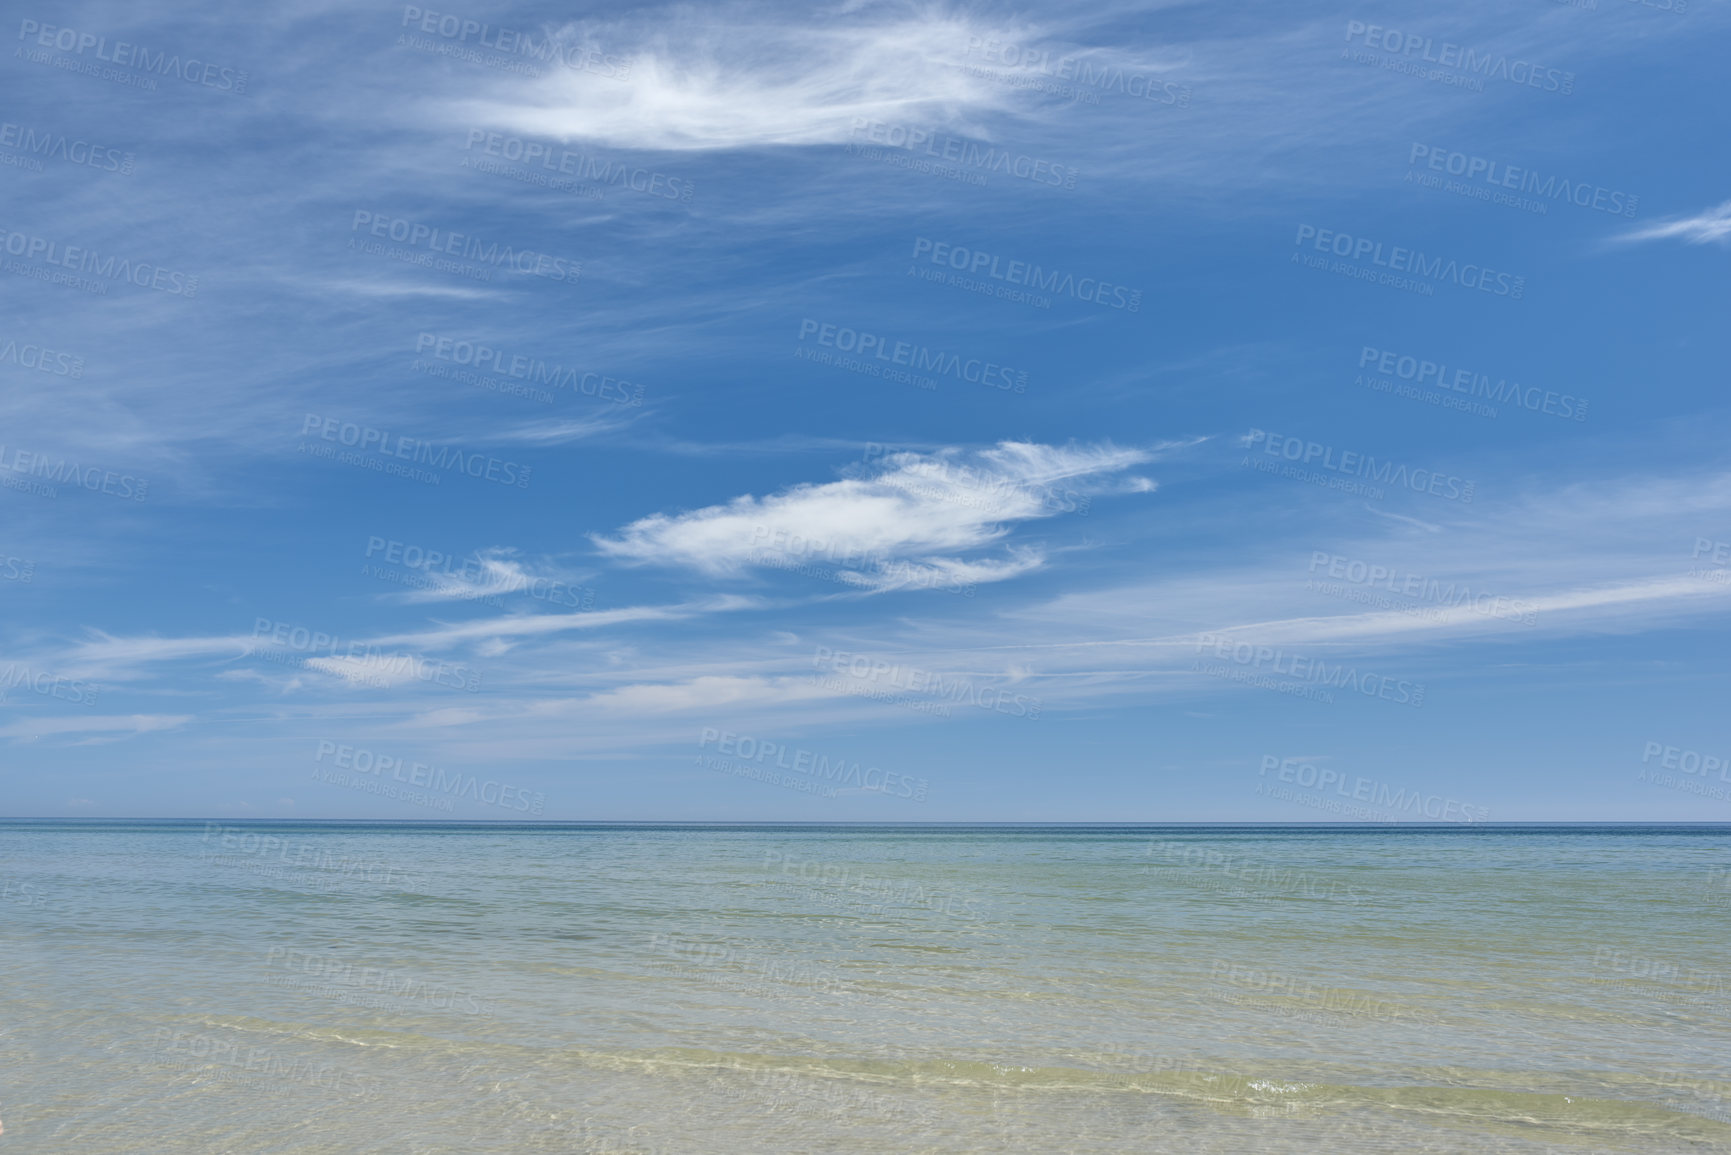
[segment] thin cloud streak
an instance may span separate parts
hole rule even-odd
[[[1691,217],[1675,218],[1626,233],[1621,239],[1630,242],[1670,239],[1680,239],[1691,244],[1731,244],[1731,199]]]

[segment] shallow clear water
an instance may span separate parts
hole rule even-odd
[[[435,827],[402,825],[3,822],[0,834],[0,1145],[29,1152],[1422,1151],[1731,1151],[1731,832],[1716,828],[818,827]]]

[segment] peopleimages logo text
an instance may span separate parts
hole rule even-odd
[[[423,581],[402,580],[404,584],[430,589],[446,588],[430,576],[437,574],[458,583],[474,584],[478,589],[464,592],[477,600],[487,600],[487,604],[497,604],[496,595],[525,592],[532,598],[553,604],[588,610],[594,608],[595,590],[520,572],[494,572],[488,560],[475,551],[465,556],[378,536],[369,536],[364,556],[370,560],[380,553],[387,564],[403,566],[426,576]],[[399,580],[392,571],[379,570],[375,563],[376,576]],[[451,564],[461,560],[461,565],[454,573]]]
[[[986,61],[1027,74],[1074,81],[1084,88],[1106,92],[1115,92],[1165,105],[1187,106],[1191,95],[1189,87],[1146,74],[1130,72],[1105,64],[1095,65],[1083,51],[1058,58],[1054,64],[1051,49],[1037,49],[976,36],[969,38],[965,57],[978,56]]]
[[[1511,60],[1504,54],[1477,51],[1445,40],[1439,47],[1431,37],[1408,33],[1354,20],[1347,23],[1346,42],[1362,40],[1363,46],[1406,57],[1418,54],[1418,60],[1448,68],[1456,68],[1484,79],[1500,79],[1515,84],[1567,95],[1573,92],[1574,73],[1545,67],[1523,60]]]
[[[1414,142],[1410,150],[1408,180],[1412,179],[1411,167],[1423,160],[1428,169],[1461,177],[1468,181],[1481,180],[1486,185],[1552,199],[1561,199],[1577,206],[1631,218],[1636,215],[1639,197],[1585,182],[1560,178],[1554,174],[1542,181],[1537,171],[1490,159]]]
[[[784,742],[780,743],[706,726],[701,733],[697,748],[704,750],[713,742],[719,754],[763,766],[768,758],[769,767],[833,781],[838,788],[852,782],[854,788],[866,793],[878,793],[924,801],[928,787],[928,781],[869,765],[863,771],[857,760],[850,763],[845,756],[839,756],[832,762],[828,755],[803,748],[791,748]]]
[[[1272,769],[1278,780],[1321,792],[1333,785],[1338,796],[1384,808],[1398,813],[1408,811],[1432,820],[1471,822],[1488,819],[1489,808],[1467,805],[1455,799],[1416,790],[1409,793],[1403,786],[1392,793],[1388,783],[1358,775],[1349,792],[1347,776],[1344,772],[1291,758],[1263,755],[1258,777],[1266,777]]]
[[[1543,390],[1536,386],[1522,386],[1505,378],[1493,382],[1489,375],[1458,367],[1451,375],[1446,363],[1363,345],[1359,363],[1360,369],[1373,366],[1376,372],[1439,389],[1453,391],[1566,419],[1585,421],[1590,401],[1571,394]]]
[[[241,95],[246,92],[249,76],[247,72],[198,60],[162,51],[153,54],[143,46],[120,41],[109,44],[106,37],[65,27],[59,27],[24,18],[21,22],[18,40],[24,40],[33,35],[38,46],[82,57],[88,49],[96,60],[166,77],[173,76],[188,83]]]
[[[343,770],[382,776],[389,770],[393,779],[453,798],[467,798],[485,804],[537,815],[544,811],[545,794],[492,780],[480,781],[477,776],[450,771],[423,763],[338,743],[332,740],[319,740],[314,761],[320,763],[330,756],[333,765]]]
[[[430,441],[410,438],[350,422],[308,413],[303,418],[302,436],[312,433],[324,440],[355,447],[361,452],[374,451],[384,458],[393,458],[431,465],[437,468],[452,468],[464,474],[504,485],[527,488],[533,467],[491,457],[476,451],[467,453],[459,447],[437,445]]]
[[[74,354],[52,350],[40,345],[26,343],[21,346],[15,339],[7,339],[0,349],[0,364],[12,363],[21,367],[55,375],[77,378],[83,376],[84,358]]]
[[[844,326],[802,318],[798,339],[802,342],[814,337],[817,344],[864,357],[868,355],[890,363],[1020,394],[1026,392],[1027,373],[980,358],[963,359],[960,355]]]
[[[1365,479],[1369,481],[1468,503],[1474,498],[1475,482],[1421,468],[1409,470],[1407,466],[1356,451],[1341,451],[1331,446],[1252,428],[1242,443],[1249,449],[1261,444],[1265,455]]]
[[[603,185],[612,184],[654,197],[679,201],[690,201],[694,192],[693,182],[644,168],[634,168],[622,163],[561,149],[557,152],[547,143],[510,136],[483,129],[470,129],[467,134],[465,150],[516,162]]]
[[[990,685],[977,686],[965,675],[946,676],[939,672],[872,659],[867,655],[835,650],[826,646],[816,646],[812,665],[820,671],[827,669],[838,675],[848,675],[853,681],[885,685],[895,689],[902,689],[1017,717],[1038,718],[1043,705],[1042,699],[1018,694]]]
[[[1299,681],[1353,690],[1364,695],[1416,707],[1422,706],[1425,692],[1424,684],[1392,678],[1340,664],[1330,668],[1325,661],[1288,652],[1281,648],[1244,642],[1228,636],[1211,633],[1198,634],[1194,643],[1198,655],[1207,650],[1216,657],[1256,670],[1265,669],[1271,673],[1289,677]]]
[[[930,263],[973,275],[983,274],[990,278],[1105,306],[1133,312],[1140,311],[1142,291],[1091,277],[1076,278],[1073,274],[1056,269],[1047,270],[1036,264],[1015,260],[1005,260],[998,255],[917,236],[912,255],[916,261],[924,255]]]
[[[1538,606],[1533,602],[1508,598],[1482,590],[1475,592],[1468,584],[1451,580],[1447,582],[1402,570],[1399,566],[1377,564],[1320,551],[1313,551],[1309,572],[1313,575],[1323,568],[1327,577],[1352,585],[1387,591],[1449,608],[1465,608],[1481,615],[1535,625]]]
[[[0,442],[0,474],[18,473],[123,499],[141,501],[147,498],[149,486],[148,480],[129,474],[121,474],[96,466],[86,466],[67,460],[63,455],[53,460],[50,454],[13,448],[8,460],[8,445]]]
[[[1644,744],[1642,763],[1645,767],[1657,758],[1660,768],[1681,770],[1684,774],[1698,774],[1705,777],[1717,769],[1720,781],[1731,782],[1731,755],[1724,754],[1717,756],[1690,749],[1677,747],[1656,741],[1649,741]]]
[[[1429,258],[1421,251],[1390,245],[1385,258],[1383,242],[1301,223],[1293,244],[1301,247],[1309,240],[1316,251],[1359,262],[1368,257],[1373,265],[1438,281],[1442,281],[1512,299],[1522,299],[1524,292],[1525,277],[1502,272],[1474,263],[1462,263],[1439,256]]]
[[[313,658],[300,663],[344,678],[350,682],[388,688],[405,677],[475,693],[481,690],[482,673],[469,667],[407,653],[387,650],[367,642],[343,639],[339,636],[285,622],[257,617],[253,632],[253,640],[268,638],[272,644],[290,651],[314,654]],[[268,660],[281,660],[261,654]]]
[[[13,662],[0,669],[0,703],[4,703],[10,691],[20,686],[45,697],[51,697],[77,704],[94,707],[100,687],[92,683],[41,670],[33,670],[28,666]]]
[[[877,121],[862,117],[855,117],[849,138],[856,144],[863,142],[922,154],[937,160],[950,161],[980,171],[995,172],[1034,183],[1074,189],[1080,172],[1076,168],[967,138],[938,134],[933,129]]]
[[[605,54],[587,45],[567,44],[545,36],[539,40],[531,33],[497,26],[455,14],[432,11],[410,5],[404,7],[401,26],[465,46],[471,43],[508,56],[522,56],[541,64],[553,63],[573,71],[584,71],[622,81],[628,79],[632,63],[631,58]]]
[[[555,389],[562,388],[619,404],[640,407],[643,403],[644,385],[558,363],[550,365],[544,359],[490,346],[486,343],[422,331],[417,335],[415,352],[461,366],[469,366]]]
[[[356,210],[350,232],[357,232],[365,228],[369,235],[435,253],[455,256],[565,284],[575,284],[581,272],[581,263],[529,249],[518,249],[496,242],[487,242],[473,235],[455,232],[411,220]]]
[[[32,126],[5,122],[0,124],[0,147],[17,149],[35,158],[57,159],[70,164],[129,175],[133,172],[134,158],[132,153],[47,131],[39,132]]]
[[[147,262],[138,262],[111,254],[105,257],[87,247],[73,245],[0,226],[0,248],[7,254],[35,263],[67,269],[112,281],[126,281],[138,286],[190,298],[197,295],[198,277]],[[106,294],[106,286],[98,290]]]

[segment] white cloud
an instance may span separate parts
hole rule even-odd
[[[601,415],[586,419],[544,420],[515,426],[490,433],[487,439],[493,443],[547,446],[593,439],[627,427],[632,423],[633,415]]]
[[[583,590],[568,576],[530,572],[516,557],[514,549],[494,548],[477,551],[456,573],[429,569],[417,579],[422,585],[391,596],[408,604],[496,598],[525,592],[550,604],[576,608],[582,606]]]
[[[79,717],[60,717],[29,719],[0,728],[0,736],[28,740],[46,736],[89,733],[128,736],[143,733],[176,729],[193,720],[192,716],[135,714],[127,715]]]
[[[624,623],[677,621],[706,613],[725,612],[747,608],[757,604],[745,598],[721,596],[672,606],[643,606],[604,611],[582,611],[554,614],[526,614],[458,623],[441,623],[422,631],[372,638],[369,644],[439,649],[464,643],[506,638],[528,638],[561,633],[568,630],[592,631]]]
[[[389,689],[409,684],[418,679],[429,682],[437,680],[448,686],[462,686],[465,672],[460,667],[451,669],[411,654],[368,655],[359,657],[341,656],[307,658],[303,664],[305,668],[317,670],[343,679],[350,688]]]
[[[421,284],[396,280],[307,279],[311,287],[334,293],[341,293],[376,299],[429,298],[474,301],[491,299],[498,295],[497,290],[480,290],[461,287]]]
[[[610,713],[655,714],[723,707],[735,708],[827,698],[834,695],[804,678],[776,677],[700,676],[681,683],[639,684],[626,685],[591,697],[587,704]]]
[[[461,117],[554,137],[588,139],[623,147],[687,150],[835,143],[847,140],[856,119],[918,122],[1007,107],[1016,91],[943,65],[942,56],[960,56],[971,38],[987,31],[956,16],[895,14],[881,19],[838,19],[831,13],[793,21],[746,12],[710,9],[703,12],[658,12],[655,28],[567,26],[559,37],[566,43],[586,42],[631,55],[628,75],[622,79],[607,68],[553,68],[525,103],[468,105]]]
[[[1504,599],[1486,595],[1485,601],[1498,611],[1494,613],[1471,604],[1426,606],[1423,617],[1399,610],[1317,615],[1232,626],[1195,635],[1148,640],[1153,645],[1194,644],[1199,636],[1271,644],[1346,642],[1369,644],[1396,641],[1405,635],[1450,632],[1474,634],[1510,633],[1529,617],[1535,622],[1546,615],[1595,610],[1613,610],[1649,603],[1666,603],[1684,599],[1725,596],[1731,588],[1703,576],[1674,575],[1588,588],[1572,589],[1520,599]],[[1519,612],[1492,604],[1506,601],[1515,605]],[[1568,626],[1546,620],[1546,625]]]
[[[766,498],[744,495],[725,504],[674,515],[654,514],[624,527],[617,537],[594,537],[602,552],[626,560],[692,568],[711,576],[730,576],[752,566],[777,569],[803,563],[840,565],[841,579],[864,589],[885,590],[914,584],[999,582],[1040,567],[1045,556],[1033,547],[1012,548],[996,559],[966,559],[957,555],[993,545],[1009,535],[1011,524],[1076,510],[1082,501],[1102,492],[1149,492],[1156,484],[1142,477],[1108,477],[1153,458],[1149,451],[1101,446],[1054,446],[1004,441],[992,449],[969,454],[953,449],[931,454],[896,452],[840,481],[797,486]]]
[[[133,677],[139,668],[151,664],[197,658],[243,658],[258,646],[256,639],[244,635],[226,636],[200,636],[179,638],[145,637],[117,637],[98,630],[90,630],[91,637],[73,645],[61,660],[68,673],[98,680],[123,681]]]
[[[1636,241],[1680,238],[1692,244],[1721,243],[1731,242],[1731,199],[1694,216],[1662,221],[1623,235],[1623,240]]]

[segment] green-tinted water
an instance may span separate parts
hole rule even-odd
[[[1700,828],[803,828],[777,827],[435,828],[402,826],[0,823],[0,1116],[11,1148],[31,1152],[1461,1151],[1731,1151],[1731,832]]]

